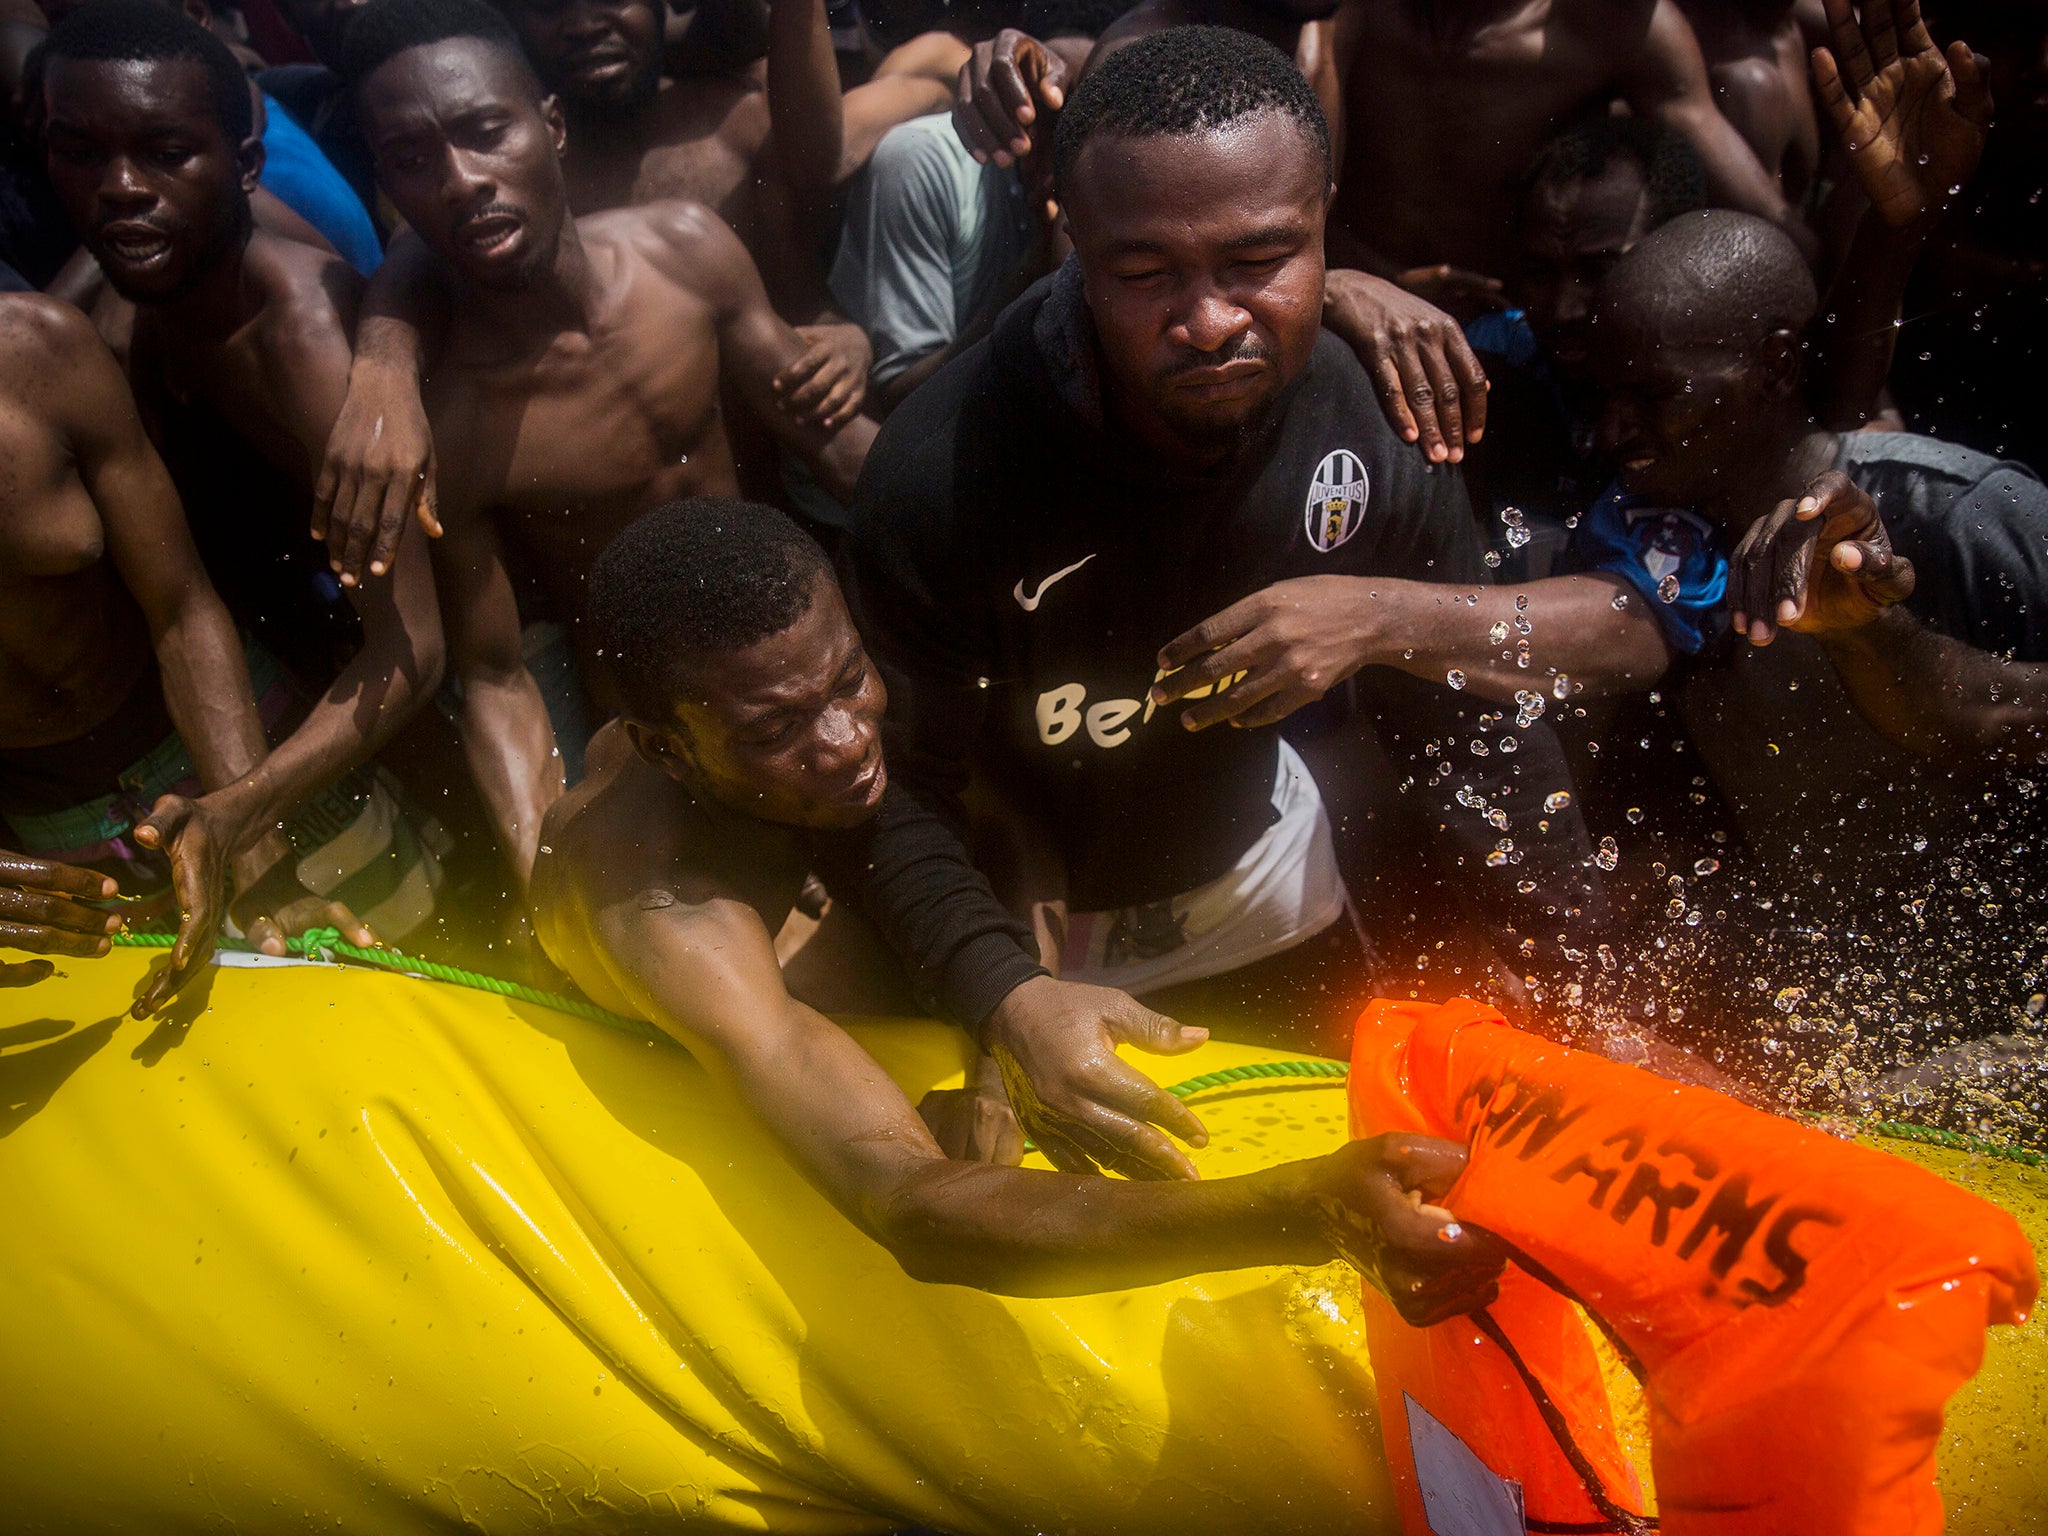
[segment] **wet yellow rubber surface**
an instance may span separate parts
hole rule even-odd
[[[1376,1532],[1392,1521],[1354,1279],[1348,1270],[1240,1272],[1089,1299],[1023,1302],[912,1282],[809,1189],[677,1048],[524,1004],[430,982],[329,967],[222,969],[165,1024],[124,1017],[148,956],[125,952],[0,1001],[0,1529],[12,1531],[773,1531]],[[1994,1335],[1984,1372],[1957,1402],[1943,1480],[1957,1531],[2048,1531],[2048,1359],[2040,1322]],[[1345,1134],[1342,1085],[1285,1081],[1207,1092],[1195,1101],[1213,1136],[1199,1162],[1212,1177],[1326,1149]],[[856,1032],[914,1096],[961,1073],[961,1037],[929,1024],[873,1024]],[[2048,1227],[2048,1179],[2005,1162],[1911,1149],[1914,1155],[2016,1211],[2037,1239]],[[1214,1044],[1151,1068],[1171,1082],[1277,1053]]]

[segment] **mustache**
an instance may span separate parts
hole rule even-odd
[[[455,227],[455,232],[459,234],[480,222],[489,218],[502,217],[524,222],[526,217],[523,208],[502,201],[495,201],[463,217]]]
[[[1203,352],[1190,349],[1182,352],[1166,370],[1165,377],[1170,379],[1187,373],[1214,368],[1237,362],[1270,362],[1274,360],[1273,352],[1248,331],[1241,335],[1230,345],[1212,352]]]

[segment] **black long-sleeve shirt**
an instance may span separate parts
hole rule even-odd
[[[1274,583],[1317,574],[1404,577],[1474,587],[1484,582],[1483,550],[1458,473],[1396,437],[1354,355],[1326,332],[1305,368],[1219,471],[1164,460],[1102,425],[1091,338],[1072,263],[1007,310],[991,337],[952,363],[893,414],[871,451],[858,489],[843,574],[856,619],[892,691],[885,744],[898,792],[875,825],[835,842],[819,861],[829,886],[853,896],[903,954],[927,1003],[971,1025],[1036,968],[1021,927],[1000,915],[957,841],[970,752],[999,758],[1004,780],[1028,794],[1065,862],[1071,906],[1093,911],[1172,897],[1224,874],[1272,822],[1278,730],[1182,729],[1179,704],[1158,710],[1146,703],[1161,646],[1205,618]],[[1417,683],[1385,691],[1379,724],[1398,762],[1470,739],[1475,705],[1446,687]],[[1457,779],[1493,803],[1536,774],[1563,780],[1554,738],[1524,729],[1516,757],[1458,757]],[[1454,806],[1447,826],[1479,870],[1502,833],[1478,812]],[[1576,873],[1542,881],[1552,906],[1581,899],[1559,891]],[[1583,833],[1554,839],[1570,864],[1585,856]],[[1544,798],[1525,790],[1505,797],[1518,813]],[[1499,884],[1540,872],[1530,857]]]

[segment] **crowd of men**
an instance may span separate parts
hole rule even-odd
[[[1336,1055],[1365,996],[1484,994],[1532,1027],[1752,1095],[1839,1108],[1894,1091],[1979,1127],[2040,1130],[2046,945],[2031,912],[2048,728],[2048,487],[2023,358],[2048,311],[2048,6],[1970,1],[1534,0],[701,0],[0,0],[0,845],[0,945],[51,959],[0,962],[0,983],[25,986],[147,924],[178,933],[138,1017],[196,976],[224,928],[270,953],[321,927],[542,982],[657,1021],[730,1079],[840,1206],[938,1277],[1055,1288],[1334,1248],[1399,1278],[1415,1316],[1471,1304],[1487,1260],[1403,1196],[1449,1186],[1451,1151],[1410,1142],[1293,1184],[1119,1202],[1009,1172],[1027,1132],[1060,1170],[1185,1180],[1200,1121],[1115,1050],[1185,1051],[1214,1027]],[[974,1041],[967,1085],[911,1107],[826,1012],[936,1012]]]

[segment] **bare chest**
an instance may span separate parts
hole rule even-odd
[[[97,510],[81,482],[69,449],[42,425],[0,405],[0,588],[27,579],[63,576],[86,569],[101,560],[105,552],[105,531]]]

